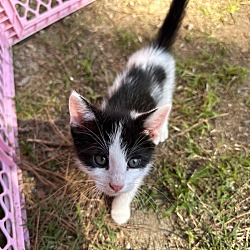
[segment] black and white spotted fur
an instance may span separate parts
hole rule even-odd
[[[130,57],[124,70],[118,75],[103,102],[101,108],[96,108],[74,90],[70,96],[69,103],[71,131],[76,151],[80,169],[87,173],[94,181],[99,190],[110,196],[114,196],[111,212],[111,216],[116,223],[121,224],[126,223],[130,217],[130,204],[144,178],[151,168],[154,146],[168,138],[168,120],[172,104],[172,98],[175,85],[175,61],[169,50],[174,41],[176,34],[181,23],[188,0],[173,0],[170,9],[154,43],[136,52]]]

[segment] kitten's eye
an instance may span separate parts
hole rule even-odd
[[[140,166],[141,160],[142,159],[135,158],[131,158],[128,162],[128,167],[131,168],[138,168]]]
[[[93,157],[94,163],[99,167],[106,167],[108,162],[107,158],[105,156],[101,155],[96,155],[94,156]]]

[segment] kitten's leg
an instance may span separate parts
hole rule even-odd
[[[160,137],[160,142],[164,142],[168,137],[168,118],[167,118],[164,123],[161,130]]]
[[[119,195],[115,197],[112,203],[111,214],[112,219],[118,224],[122,224],[127,223],[130,217],[130,205],[134,197],[139,186],[136,186],[132,191],[125,193]]]
[[[167,118],[164,122],[164,124],[163,124],[158,137],[155,140],[154,138],[154,142],[157,146],[160,143],[165,141],[168,137],[168,120]]]

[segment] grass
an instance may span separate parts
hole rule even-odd
[[[132,32],[133,29],[130,27],[125,29],[123,28],[117,29],[116,34],[118,38],[118,44],[123,50],[127,50],[127,49],[131,48],[135,49],[137,47],[138,43],[138,38],[135,33]]]
[[[220,21],[223,23],[230,23],[230,20],[234,20],[232,16],[240,10],[240,6],[243,1],[237,0],[231,0],[223,3],[218,3],[220,2],[215,3],[211,1],[208,1],[207,4],[201,6],[200,9],[203,15],[205,16],[209,16],[211,21],[215,22],[219,20]]]
[[[250,153],[247,148],[234,148],[229,144],[225,150],[220,148],[224,138],[217,138],[217,144],[208,149],[203,143],[204,137],[210,137],[214,128],[213,121],[223,114],[218,114],[217,105],[221,103],[221,94],[232,90],[233,84],[239,86],[249,72],[241,66],[230,64],[225,57],[225,48],[218,44],[217,46],[207,51],[200,51],[200,58],[190,61],[185,61],[178,64],[179,79],[182,85],[177,92],[182,98],[178,98],[175,103],[179,119],[183,121],[180,125],[172,123],[172,129],[178,131],[185,131],[176,134],[177,139],[174,139],[175,155],[173,162],[164,160],[158,164],[157,168],[159,173],[156,184],[163,189],[170,190],[171,202],[162,217],[171,216],[173,213],[177,214],[185,226],[185,218],[192,218],[193,223],[193,231],[189,225],[186,233],[190,249],[233,249],[248,249],[249,243],[240,240],[239,234],[248,233],[242,229],[242,222],[236,219],[239,212],[235,211],[238,202],[237,198],[242,187],[246,185],[249,191],[250,163],[249,159]],[[234,221],[233,225],[229,225]]]
[[[233,102],[233,96],[249,74],[248,70],[231,60],[232,53],[229,47],[204,34],[199,34],[194,31],[186,34],[186,42],[190,44],[194,43],[192,52],[182,55],[176,48],[177,66],[177,85],[174,102],[174,107],[170,123],[170,137],[167,142],[159,146],[156,153],[155,167],[133,204],[133,217],[131,221],[137,221],[136,212],[142,212],[146,218],[153,214],[163,223],[167,224],[168,231],[163,229],[161,224],[156,235],[162,235],[163,244],[174,241],[170,248],[197,249],[249,249],[249,230],[250,154],[249,148],[227,138],[217,125],[224,120],[233,121],[225,107],[229,101]],[[71,89],[80,89],[82,94],[93,102],[98,102],[120,66],[121,55],[138,46],[138,33],[125,27],[109,29],[107,38],[117,42],[116,47],[109,41],[103,44],[105,50],[98,49],[98,45],[102,43],[103,33],[98,34],[101,40],[93,43],[97,36],[79,37],[77,30],[71,29],[78,23],[66,18],[62,23],[55,26],[57,31],[54,40],[50,39],[53,30],[39,34],[34,38],[41,51],[49,49],[46,60],[50,64],[46,68],[41,66],[34,84],[30,84],[17,91],[16,105],[19,122],[19,144],[21,150],[28,218],[28,226],[31,238],[32,249],[124,249],[128,241],[136,249],[155,249],[148,247],[148,240],[153,234],[151,230],[155,221],[149,225],[143,224],[150,232],[149,237],[135,222],[131,222],[128,226],[118,227],[110,220],[109,200],[96,193],[84,174],[77,171],[74,166],[73,153],[69,146],[67,101]],[[219,15],[239,12],[239,1],[231,1]],[[108,46],[115,47],[109,52],[119,56],[109,63]],[[245,108],[249,110],[249,100],[242,96]],[[143,243],[133,237],[139,230]],[[72,36],[67,36],[68,29],[72,30]],[[204,14],[212,16],[213,10]],[[170,228],[169,221],[173,221],[174,226]]]
[[[237,234],[242,230],[242,221],[238,221],[235,217],[239,216],[240,212],[244,215],[244,211],[235,211],[238,202],[237,197],[242,187],[249,185],[250,166],[249,155],[242,152],[237,153],[230,151],[216,157],[214,160],[207,160],[197,169],[192,172],[188,173],[186,167],[189,162],[175,166],[164,163],[159,166],[161,175],[158,179],[157,185],[166,185],[166,188],[171,191],[172,202],[168,210],[162,216],[169,216],[173,213],[177,213],[181,218],[192,218],[193,222],[193,229],[189,226],[187,231],[188,239],[191,248],[198,245],[197,249],[231,249],[233,244],[238,247],[234,249],[241,249],[238,243],[242,244],[238,238]],[[185,224],[185,219],[183,219],[183,223]]]

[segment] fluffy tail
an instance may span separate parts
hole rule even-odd
[[[173,45],[174,41],[180,26],[185,13],[185,9],[189,0],[172,0],[172,2],[168,13],[158,33],[157,40],[156,38],[155,45],[156,47],[163,48],[167,50]]]

